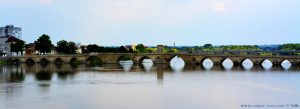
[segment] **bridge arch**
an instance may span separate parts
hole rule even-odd
[[[61,59],[63,58],[56,58],[54,62],[56,64],[63,64],[65,62]]]
[[[48,64],[49,62],[49,60],[45,58],[43,58],[38,62],[41,64]]]
[[[153,63],[153,60],[148,56],[144,56],[138,59],[138,63],[144,63],[142,62],[146,59],[151,59]]]
[[[172,55],[171,57],[167,58],[167,62],[169,62],[170,63],[172,59],[174,59],[176,57],[181,58],[185,63],[186,61],[183,56],[177,55]]]
[[[267,58],[263,59],[260,61],[260,64],[264,64],[266,62],[271,62],[273,64],[272,60],[271,60]]]
[[[126,55],[123,55],[117,58],[117,62],[123,61],[126,60],[132,60],[132,58],[131,57]]]
[[[18,65],[16,64],[20,64],[21,60],[20,62],[20,59],[12,59],[11,61],[12,63]]]
[[[204,62],[207,60],[214,62],[213,61],[211,58],[205,57],[206,58],[202,58],[200,62],[202,65],[203,63]]]
[[[86,59],[86,63],[89,65],[97,65],[102,64],[102,62],[101,58],[100,58],[96,56],[91,56]]]
[[[232,59],[228,58],[224,58],[221,60],[221,64],[225,63],[223,62],[227,60],[232,62],[233,63],[234,63]]]
[[[71,60],[70,58],[69,63],[73,65],[80,64],[82,62],[75,57],[71,58]]]
[[[208,70],[212,69],[215,63],[214,63],[212,59],[208,58],[203,58],[203,60],[202,58],[200,62],[202,66],[202,67],[207,70]]]
[[[254,64],[253,60],[252,60],[248,58],[244,58],[243,60],[242,58],[241,64],[246,63],[248,60],[248,62],[251,61],[252,63],[253,64]]]
[[[27,58],[29,59],[26,59],[25,63],[28,64],[34,64],[36,62],[31,58]]]
[[[222,68],[223,68],[227,70],[232,69],[234,65],[234,62],[229,58],[224,58],[221,60]]]

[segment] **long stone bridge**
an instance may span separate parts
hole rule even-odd
[[[267,59],[271,61],[274,65],[279,64],[281,64],[284,60],[288,60],[289,62],[293,64],[298,65],[300,64],[300,56],[270,56],[248,55],[211,55],[207,54],[187,53],[142,53],[138,54],[128,53],[96,53],[92,54],[87,54],[65,55],[34,55],[24,56],[12,57],[9,59],[15,63],[25,63],[30,62],[39,63],[46,62],[53,63],[58,62],[69,63],[75,61],[77,61],[83,63],[87,63],[89,62],[91,58],[95,58],[100,59],[102,63],[109,64],[119,63],[119,62],[122,58],[126,57],[130,59],[135,63],[140,63],[145,59],[150,59],[155,63],[169,63],[171,59],[175,57],[176,56],[180,57],[188,64],[201,64],[205,59],[209,59],[213,61],[214,64],[220,64],[226,59],[230,59],[233,63],[237,65],[242,63],[244,60],[249,59],[255,64],[260,64],[265,60]]]

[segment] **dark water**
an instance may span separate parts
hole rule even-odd
[[[182,69],[171,68],[169,65],[132,65],[103,65],[99,67],[89,67],[82,65],[78,66],[62,65],[59,66],[51,64],[46,66],[42,66],[37,64],[30,66],[21,64],[17,66],[0,66],[0,109],[247,109],[240,106],[243,105],[273,105],[300,104],[300,67],[294,66],[285,71],[281,66],[273,66],[271,69],[267,70],[260,66],[253,66],[250,70],[246,70],[241,66],[235,66],[229,70],[219,65],[213,66],[209,71],[200,65],[187,65]],[[290,107],[286,109],[297,109],[300,107]],[[278,107],[274,109],[282,109]]]

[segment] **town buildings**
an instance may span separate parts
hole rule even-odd
[[[18,40],[22,38],[22,29],[20,27],[16,27],[12,25],[8,25],[4,27],[0,27],[0,54],[3,56],[9,56],[16,55],[10,51],[10,44],[17,40]]]

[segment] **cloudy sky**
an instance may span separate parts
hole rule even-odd
[[[159,44],[172,45],[175,41],[177,45],[202,45],[206,43],[211,43],[215,45],[242,44],[269,44],[300,43],[300,0],[0,0],[0,25],[4,26],[8,24],[12,24],[23,28],[23,39],[27,42],[32,42],[38,37],[43,34],[49,34],[54,42],[64,39],[82,43],[83,44],[93,43],[101,45],[124,45],[142,43],[149,45],[155,45]]]

